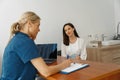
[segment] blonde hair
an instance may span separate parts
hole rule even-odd
[[[29,12],[25,12],[21,17],[19,21],[12,24],[10,31],[10,40],[8,41],[10,41],[12,37],[13,37],[15,33],[19,32],[24,26],[27,22],[29,20],[34,23],[35,21],[39,19],[40,21],[40,17],[36,14],[34,12],[28,11]]]

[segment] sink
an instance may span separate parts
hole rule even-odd
[[[113,45],[120,44],[120,40],[110,40],[106,41],[102,41],[102,45]]]

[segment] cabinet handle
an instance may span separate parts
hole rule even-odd
[[[114,57],[112,60],[113,62],[116,61],[120,61],[120,57]]]

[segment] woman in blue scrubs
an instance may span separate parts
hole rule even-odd
[[[64,61],[60,64],[53,66],[48,66],[41,57],[39,57],[38,51],[36,45],[34,41],[35,40],[37,35],[40,30],[40,18],[36,13],[29,11],[23,14],[18,22],[14,23],[11,27],[11,34],[9,42],[5,49],[3,57],[2,68],[1,80],[35,80],[36,74],[39,73],[43,76],[46,77],[47,77],[58,72],[63,69],[69,66],[71,62],[71,60],[69,59]]]

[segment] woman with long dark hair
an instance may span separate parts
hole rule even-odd
[[[63,27],[63,41],[61,47],[61,53],[62,51],[61,55],[64,57],[66,57],[69,58],[67,57],[74,58],[84,60],[86,60],[87,56],[86,49],[85,41],[81,38],[79,36],[73,24],[71,23],[66,23]]]

